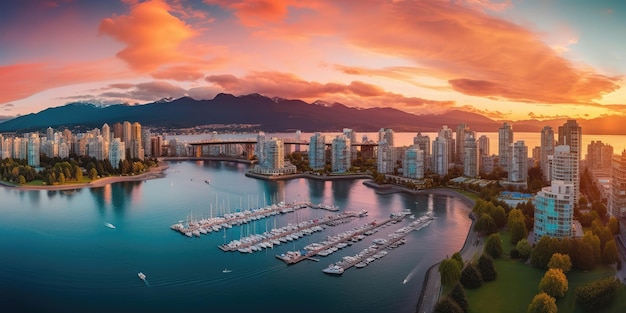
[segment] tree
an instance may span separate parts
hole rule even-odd
[[[436,304],[433,312],[438,313],[462,313],[464,312],[454,300],[447,296],[446,296],[438,302]]]
[[[612,215],[609,219],[607,226],[608,226],[610,230],[613,235],[617,235],[619,232],[619,222],[617,218],[613,216]]]
[[[511,227],[515,221],[520,221],[524,222],[525,221],[525,217],[523,212],[522,211],[522,210],[515,208],[510,211],[507,217],[507,224]]]
[[[489,214],[483,213],[476,222],[474,226],[474,230],[478,232],[483,234],[488,235],[495,233],[497,230],[497,226],[494,221],[492,217]]]
[[[504,227],[507,220],[506,212],[505,211],[503,207],[499,206],[498,206],[490,210],[489,214],[492,218],[494,221],[498,229]]]
[[[79,182],[83,180],[83,173],[81,168],[77,165],[75,166],[74,167],[74,176],[76,180],[77,181]]]
[[[503,252],[501,240],[499,233],[495,233],[488,236],[486,240],[484,249],[484,253],[485,253],[494,258],[499,258],[502,254]]]
[[[450,285],[458,281],[461,275],[460,266],[456,260],[450,258],[446,258],[439,264],[438,268],[441,278],[442,285]]]
[[[467,313],[469,310],[469,305],[463,286],[459,283],[457,282],[450,293],[449,297],[457,303],[458,305],[462,310],[462,312]]]
[[[557,311],[556,299],[547,294],[543,292],[541,292],[534,297],[532,301],[528,306],[527,313],[556,313]]]
[[[575,267],[581,270],[589,270],[593,269],[595,264],[594,262],[593,249],[591,245],[580,240],[574,240],[572,248],[571,258]]]
[[[461,252],[455,252],[452,256],[451,258],[457,261],[459,266],[459,272],[464,266],[464,262],[462,257],[460,253]]]
[[[616,262],[618,254],[616,245],[614,240],[611,240],[605,245],[604,250],[602,254],[602,260],[604,264],[612,264]]]
[[[541,280],[539,286],[539,290],[548,294],[554,297],[560,297],[564,296],[568,289],[568,282],[566,277],[562,270],[557,268],[552,269],[548,269]]]
[[[477,268],[472,264],[468,263],[461,273],[460,281],[463,286],[467,288],[474,289],[482,286],[483,281]]]
[[[18,184],[20,185],[24,185],[26,183],[26,179],[23,175],[19,175],[18,178]]]
[[[576,301],[581,304],[584,309],[589,312],[596,312],[600,309],[608,305],[614,298],[617,292],[618,288],[620,288],[621,284],[617,278],[613,277],[608,277],[587,284],[577,288],[575,292],[576,296]]]
[[[593,250],[593,254],[594,264],[600,263],[601,259],[601,242],[599,237],[591,232],[592,231],[587,231],[584,235],[582,241],[582,242],[587,244],[591,246]]]
[[[549,261],[551,257],[557,250],[558,240],[552,238],[548,236],[542,236],[533,249],[531,255],[531,265],[542,268],[546,268]]]
[[[65,177],[64,173],[60,173],[58,177],[58,181],[60,184],[64,184],[66,180]]]
[[[530,256],[530,254],[533,250],[533,248],[528,241],[529,240],[525,238],[519,241],[518,241],[515,247],[519,253],[519,257],[525,260]]]
[[[511,240],[510,240],[512,244],[516,244],[519,240],[526,238],[528,235],[526,227],[524,221],[522,221],[518,220],[514,221],[512,225],[508,225],[511,227]]]
[[[97,178],[98,174],[97,170],[95,169],[97,168],[91,168],[89,171],[89,176],[90,180],[95,180]]]
[[[572,265],[571,261],[570,256],[566,254],[554,253],[550,259],[549,263],[548,264],[548,268],[553,269],[560,269],[565,273],[569,272],[571,269]]]
[[[482,254],[478,261],[477,266],[481,274],[481,276],[485,282],[495,280],[497,277],[497,271],[496,271],[493,259],[489,256],[485,254]]]
[[[592,210],[596,212],[601,217],[605,217],[607,214],[607,209],[605,205],[602,202],[598,201],[594,201],[592,204]]]

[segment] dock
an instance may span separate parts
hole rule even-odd
[[[373,222],[365,225],[357,229],[346,236],[335,240],[325,242],[324,244],[318,243],[318,246],[314,249],[309,250],[304,253],[300,251],[289,251],[284,254],[275,256],[287,264],[294,264],[314,256],[323,251],[328,250],[340,244],[359,236],[368,235],[375,233],[377,229],[387,224],[401,221],[406,216],[403,215],[391,217],[380,223]]]
[[[271,232],[260,235],[256,234],[240,240],[234,240],[227,244],[218,246],[222,251],[229,252],[235,251],[246,252],[252,252],[257,251],[261,248],[273,247],[273,245],[280,242],[284,243],[288,241],[296,240],[302,236],[300,235],[308,235],[315,231],[319,231],[323,230],[322,226],[333,222],[350,220],[358,216],[358,212],[347,211],[338,214],[318,219],[311,220],[299,223],[299,224],[281,228],[281,231],[275,229]],[[293,234],[297,234],[298,235],[294,238]]]

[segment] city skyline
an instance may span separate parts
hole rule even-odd
[[[455,108],[479,113],[497,120],[541,119],[567,116],[580,119],[609,115],[623,115],[625,111],[622,75],[626,72],[622,43],[615,39],[623,28],[624,5],[616,1],[585,2],[581,1],[536,2],[471,0],[459,1],[388,1],[354,2],[310,1],[206,1],[162,0],[142,1],[124,0],[117,1],[24,1],[2,4],[2,28],[11,30],[1,34],[0,73],[5,79],[0,100],[0,116],[8,118],[75,101],[102,103],[148,103],[162,98],[188,96],[199,99],[209,99],[219,92],[238,94],[254,93],[313,101],[318,99],[362,107],[389,106],[412,113],[433,113]]]

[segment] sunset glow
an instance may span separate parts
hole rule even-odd
[[[30,0],[1,3],[0,64],[0,119],[26,114],[76,101],[104,104],[127,103],[147,103],[166,97],[190,96],[196,99],[210,99],[220,92],[240,94],[257,93],[272,97],[297,98],[310,102],[321,100],[360,107],[391,107],[417,114],[440,112],[455,108],[476,112],[497,120],[548,119],[558,117],[586,118],[626,114],[623,76],[626,72],[624,38],[626,6],[620,1],[608,1],[410,0],[306,0],[159,0],[83,1],[67,0],[45,1]]]

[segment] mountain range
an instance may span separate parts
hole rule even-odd
[[[372,132],[384,127],[400,132],[435,131],[446,125],[455,130],[458,124],[465,123],[473,130],[483,132],[496,132],[503,122],[493,120],[476,113],[454,110],[438,115],[429,114],[417,115],[391,108],[356,108],[337,103],[332,104],[321,102],[308,103],[300,100],[291,100],[279,98],[271,98],[256,94],[237,96],[229,94],[219,94],[212,100],[196,100],[188,97],[139,105],[111,105],[105,107],[82,103],[73,103],[58,107],[49,108],[37,113],[25,115],[0,123],[0,132],[15,132],[38,131],[49,127],[56,128],[81,126],[93,128],[124,121],[138,122],[147,126],[181,128],[212,124],[257,124],[259,128],[269,132],[288,132],[299,130],[304,132],[325,131],[340,131],[345,127],[361,132]],[[613,116],[578,121],[586,134],[626,134],[626,129],[617,125],[626,125],[626,117]],[[546,124],[555,128],[564,123],[565,119],[543,121],[533,120],[517,121],[513,123],[514,130],[524,132],[539,132]]]

